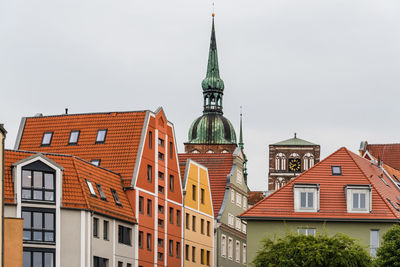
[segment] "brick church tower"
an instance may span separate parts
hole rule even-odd
[[[320,161],[320,145],[315,144],[298,138],[295,133],[293,138],[273,144],[269,145],[269,164],[268,187],[268,191],[270,192],[278,189],[292,179],[313,166]]]

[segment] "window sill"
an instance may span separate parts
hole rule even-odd
[[[38,241],[31,241],[25,240],[24,239],[23,244],[35,244],[50,245],[56,245],[56,244],[55,240],[54,242]]]
[[[23,203],[43,204],[45,204],[56,205],[55,201],[38,200],[23,199],[20,201]]]

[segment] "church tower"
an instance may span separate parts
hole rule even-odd
[[[236,133],[230,121],[223,116],[223,101],[224,83],[220,76],[218,62],[216,38],[214,20],[214,14],[212,20],[212,26],[208,62],[207,71],[206,76],[202,82],[203,96],[203,115],[198,118],[191,124],[188,135],[188,140],[185,144],[185,153],[233,153],[237,146],[236,139]]]

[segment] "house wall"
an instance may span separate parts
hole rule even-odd
[[[272,238],[276,238],[281,237],[291,232],[296,234],[298,228],[315,228],[317,233],[325,233],[331,236],[337,233],[343,233],[359,241],[362,246],[369,252],[370,238],[370,230],[379,230],[380,239],[382,243],[382,237],[386,231],[392,227],[394,223],[384,223],[350,222],[320,222],[298,221],[248,221],[247,240],[248,247],[247,252],[248,262],[250,263],[255,257],[257,251],[260,247],[260,242],[262,239],[267,237]]]
[[[1,178],[0,183],[0,218],[2,218],[0,221],[0,264],[2,264],[3,260],[3,252],[4,254],[3,245],[4,240],[3,233],[4,230],[3,225],[3,220],[4,216],[3,212],[3,203],[4,195],[3,197],[4,192],[3,188],[4,184],[4,146],[5,136],[3,132],[3,128],[1,124],[0,126],[0,177]]]
[[[23,260],[22,256],[23,248],[23,243],[22,239],[23,237],[23,220],[18,218],[5,218],[4,223],[4,267],[22,267]]]

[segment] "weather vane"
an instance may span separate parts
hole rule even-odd
[[[212,17],[216,16],[215,15],[215,6],[213,1],[212,3]]]

